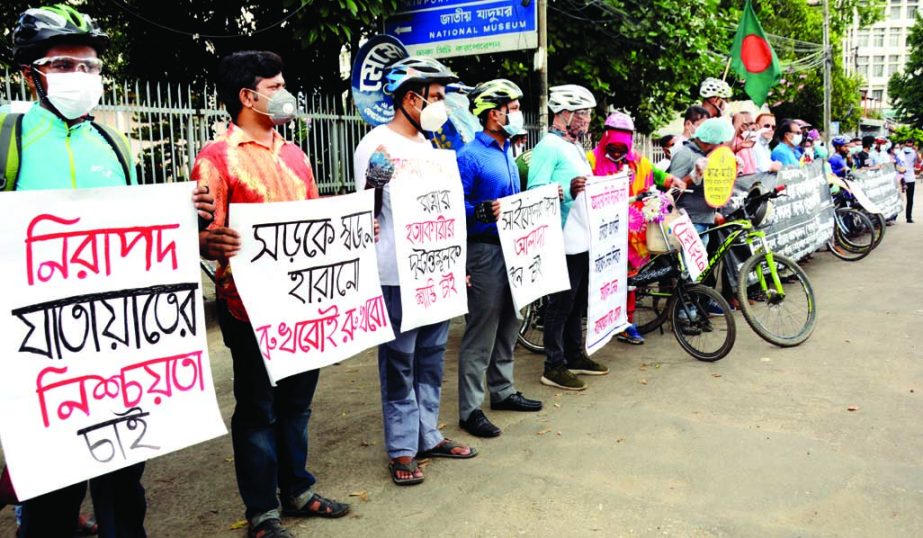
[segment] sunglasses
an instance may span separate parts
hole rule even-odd
[[[774,124],[770,124],[766,123],[768,124],[763,124],[763,128],[771,129],[775,129],[776,127],[776,125]]]

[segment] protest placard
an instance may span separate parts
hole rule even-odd
[[[704,174],[704,191],[706,203],[715,208],[724,206],[731,197],[737,175],[737,162],[734,154],[727,146],[719,146],[708,155],[707,164]]]
[[[467,313],[467,297],[465,264],[467,252],[467,235],[463,188],[457,166],[455,152],[450,150],[435,150],[415,158],[403,159],[397,166],[389,187],[402,306],[401,332],[443,321]]]
[[[232,227],[242,235],[242,249],[230,260],[233,274],[260,348],[270,379],[273,383],[288,376],[322,367],[350,357],[370,347],[393,339],[394,335],[383,298],[379,279],[374,234],[374,191],[367,191],[322,199],[261,204],[231,204],[229,212]]]
[[[865,209],[873,213],[881,213],[887,219],[896,218],[902,212],[902,204],[894,164],[887,164],[876,170],[861,170],[854,173],[854,178],[850,183],[850,187],[858,186],[867,199],[864,201],[858,196],[859,201]],[[868,202],[872,203],[871,207],[867,207]]]
[[[709,258],[704,244],[687,213],[683,209],[679,209],[680,217],[673,219],[670,223],[670,233],[678,240],[681,247],[684,263],[693,282],[697,281],[702,272],[707,268]]]
[[[0,329],[4,359],[0,364],[0,434],[12,481],[21,501],[222,435],[226,431],[217,405],[208,355],[201,290],[196,216],[191,199],[191,183],[63,191],[34,191],[7,193],[0,196],[0,211],[5,217],[0,239],[0,271],[6,286],[0,297]]]
[[[595,177],[588,179],[585,189],[574,202],[568,217],[568,222],[586,222],[589,247],[589,268],[586,349],[588,354],[593,354],[605,345],[616,334],[628,327],[626,303],[627,298],[628,222],[628,204],[629,180],[626,174],[611,177]]]
[[[529,304],[546,295],[568,289],[569,283],[560,215],[560,202],[557,185],[547,185],[542,187],[500,199],[501,213],[497,226],[515,308],[519,311]]]

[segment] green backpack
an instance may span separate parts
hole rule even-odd
[[[22,126],[24,114],[18,113],[0,113],[0,170],[2,174],[0,178],[0,191],[15,191],[17,186],[21,165],[20,157],[22,149]],[[112,148],[116,155],[123,170],[126,184],[130,184],[131,180],[129,163],[131,162],[130,153],[130,148],[122,135],[109,127],[92,121],[91,125],[101,135]]]

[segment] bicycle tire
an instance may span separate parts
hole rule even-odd
[[[757,253],[747,259],[741,267],[738,285],[738,298],[744,318],[748,324],[761,338],[779,347],[791,347],[799,345],[808,339],[816,326],[816,305],[813,287],[806,273],[796,262],[785,256],[773,253],[773,258],[778,276],[783,282],[784,295],[779,296],[773,288],[771,281],[764,278],[770,275],[768,262],[766,253]],[[785,314],[789,312],[791,332],[785,332],[769,327],[768,319],[764,320],[761,315],[764,311],[780,321]],[[750,294],[756,288],[762,295],[761,300],[752,303]],[[800,291],[806,299],[806,308],[799,308],[799,295]],[[750,278],[756,271],[762,272],[764,279]]]
[[[723,358],[732,350],[736,339],[736,327],[731,308],[726,301],[716,290],[700,285],[694,285],[677,289],[671,300],[669,309],[674,334],[681,347],[688,353],[698,360],[706,362],[714,362]],[[710,340],[712,336],[722,336],[723,339],[714,351],[703,350],[699,343],[699,339]],[[722,310],[721,314],[712,315],[708,311],[708,305],[713,300]],[[720,320],[724,324],[717,327],[713,320]],[[686,334],[697,331],[699,334]],[[682,319],[683,313],[687,319]]]
[[[873,250],[878,247],[881,243],[885,234],[886,224],[886,220],[882,214],[878,213],[871,213],[864,210],[864,214],[869,218],[873,225],[874,234],[872,248]]]
[[[546,299],[543,297],[528,305],[525,310],[517,338],[519,344],[526,349],[534,353],[544,353],[543,336],[543,325],[541,317],[542,313],[540,309],[543,309]]]
[[[667,307],[669,302],[669,295],[664,295],[665,283],[653,283],[648,285],[638,286],[635,290],[635,302],[634,319],[637,330],[642,334],[647,334],[661,327],[668,317],[669,311]]]
[[[827,244],[829,250],[840,259],[851,262],[858,261],[866,257],[871,252],[874,239],[874,226],[869,218],[860,211],[848,208],[839,208],[836,212],[833,237]]]

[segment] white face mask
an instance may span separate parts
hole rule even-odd
[[[507,113],[507,125],[504,125],[503,128],[507,135],[511,137],[517,135],[522,131],[524,124],[524,116],[522,111],[513,111]]]
[[[421,110],[420,117],[420,125],[423,130],[431,132],[438,131],[448,120],[448,112],[444,101],[438,101],[434,103],[429,103]]]
[[[798,134],[792,136],[791,142],[793,146],[799,146],[801,143],[804,135]]]
[[[79,118],[89,113],[99,102],[103,93],[103,86],[100,74],[80,72],[71,72],[69,73],[52,73],[44,74],[47,87],[46,91],[49,102],[66,118],[71,120]]]

